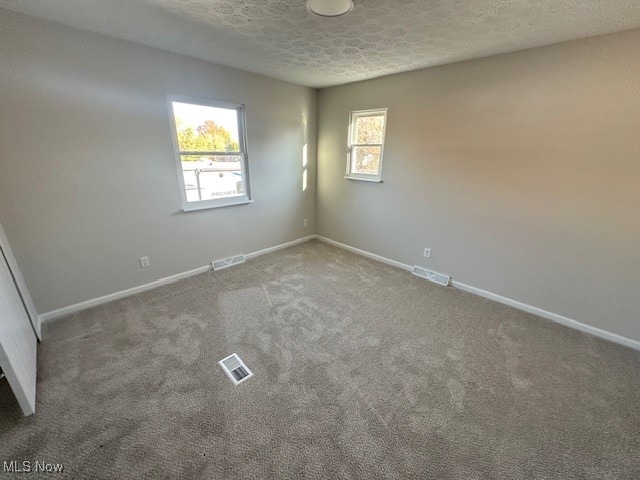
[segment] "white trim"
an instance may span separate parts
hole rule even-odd
[[[451,286],[458,289],[492,300],[547,319],[566,326],[631,348],[640,351],[640,342],[596,327],[591,326],[555,313],[551,312],[475,287],[451,279]],[[82,302],[45,313],[39,316],[39,324],[49,321],[105,303],[123,298],[180,280],[212,269],[211,265],[209,265],[167,277],[147,284]],[[250,253],[245,255],[246,260],[310,241],[314,239],[360,255],[410,272],[412,270],[412,266],[315,234]]]
[[[251,196],[249,178],[247,136],[246,128],[245,105],[178,95],[168,94],[167,99],[167,105],[172,135],[179,188],[183,212],[251,203]],[[241,168],[243,195],[239,196],[202,200],[195,202],[188,202],[181,159],[182,155],[188,153],[180,151],[177,128],[175,121],[174,103],[182,103],[199,106],[212,107],[237,111],[239,152],[229,152],[229,154],[237,155],[242,157]],[[212,152],[200,152],[201,156]]]
[[[343,243],[338,242],[334,240],[318,235],[315,235],[317,239],[323,242],[352,252],[372,259],[407,271],[412,271],[412,266],[375,254]]]
[[[377,178],[367,178],[363,177],[349,176],[345,175],[344,177],[345,179],[361,181],[375,183],[383,183],[383,180],[380,179],[376,177]]]
[[[382,183],[382,177],[383,157],[386,131],[388,111],[388,108],[375,108],[377,109],[359,110],[351,111],[349,115],[347,156],[346,173],[345,178],[359,180]],[[383,117],[383,126],[381,143],[377,144],[360,144],[353,142],[355,120],[359,117],[367,117],[370,116],[379,116]],[[376,146],[380,148],[380,156],[378,170],[377,174],[361,174],[352,172],[353,152],[353,147],[359,146]]]
[[[208,265],[159,279],[155,281],[128,289],[81,302],[44,313],[39,316],[39,324],[57,319],[90,308],[113,301],[124,298],[175,282],[179,280],[203,273],[213,269],[210,263]],[[271,247],[250,253],[245,255],[246,259],[252,258],[303,243],[316,238],[315,234]]]
[[[9,269],[13,277],[22,300],[35,333],[38,340],[41,340],[41,322],[35,305],[28,291],[27,287],[5,233],[1,224],[0,227],[0,247],[4,253]]]
[[[514,300],[491,292],[456,281],[452,279],[450,283],[452,287],[501,303],[538,316],[597,337],[640,351],[640,342],[578,321],[555,313]],[[316,237],[321,241],[372,259],[406,270],[411,271],[413,267],[370,252],[317,235]]]
[[[205,272],[213,268],[209,265],[205,266],[159,279],[155,281],[128,289],[116,292],[68,306],[44,313],[40,315],[40,324],[81,311],[96,306],[127,297],[165,285],[169,284],[182,279]]]
[[[245,259],[249,259],[253,258],[273,252],[294,246],[300,244],[305,243],[316,238],[316,235],[308,235],[310,236],[303,237],[287,242],[246,254],[245,255]]]
[[[541,317],[577,330],[620,344],[640,351],[640,342],[590,325],[588,325],[562,315],[529,305],[519,301],[453,280],[450,283],[455,288],[489,299]]]
[[[207,209],[217,208],[254,203],[254,200],[247,200],[245,196],[238,196],[238,197],[226,197],[231,200],[225,202],[215,201],[217,203],[207,203],[210,202],[215,202],[206,200],[195,202],[190,202],[183,205],[183,212],[189,212]],[[233,199],[237,198],[237,200]]]

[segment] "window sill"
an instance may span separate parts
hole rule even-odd
[[[370,178],[372,179],[359,177],[349,176],[344,176],[345,179],[360,181],[374,183],[383,183],[383,180],[378,178]]]
[[[184,212],[188,212],[208,209],[212,209],[225,207],[239,205],[254,203],[252,199],[241,198],[241,199],[224,202],[217,203],[213,204],[210,203],[204,204],[194,202],[190,203],[184,204],[182,209]]]

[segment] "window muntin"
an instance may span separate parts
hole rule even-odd
[[[169,100],[179,182],[184,211],[246,203],[250,202],[247,161],[244,110],[242,105],[196,100],[179,97],[173,97]]]
[[[387,109],[376,109],[374,110],[354,111],[350,113],[347,171],[347,178],[381,182],[381,174]]]

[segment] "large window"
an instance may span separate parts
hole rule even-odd
[[[387,109],[378,109],[374,110],[354,111],[350,113],[347,171],[347,178],[377,182],[381,182],[382,163],[386,121]]]
[[[184,211],[240,204],[250,202],[244,112],[244,106],[217,102],[194,100],[178,97],[170,97],[170,101],[176,160]]]

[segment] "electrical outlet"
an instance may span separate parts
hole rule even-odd
[[[304,219],[303,223],[303,227],[308,227],[308,219]]]
[[[143,268],[149,267],[150,263],[149,262],[149,258],[146,256],[139,258],[140,266]]]
[[[427,247],[425,247],[424,252],[424,257],[429,258],[430,258],[431,254],[431,248]]]

